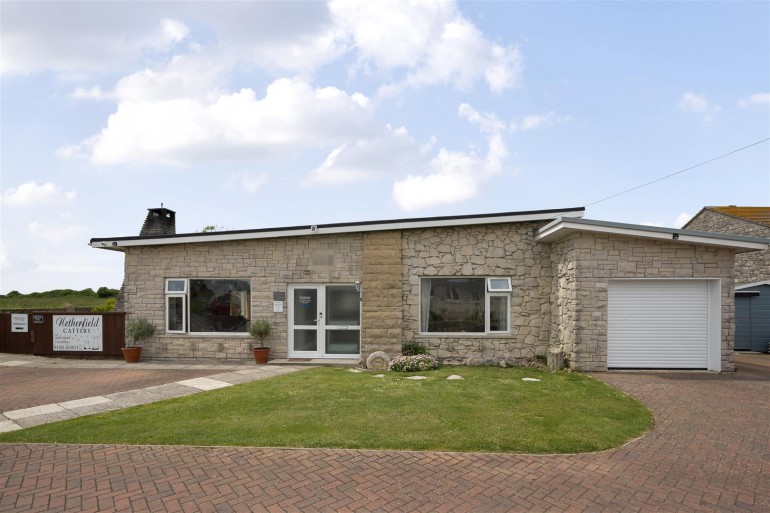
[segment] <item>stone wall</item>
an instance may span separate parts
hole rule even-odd
[[[685,229],[756,237],[770,238],[770,226],[706,209],[702,209],[685,227]],[[735,254],[735,284],[740,285],[770,280],[770,249],[760,251]]]
[[[145,316],[158,327],[156,334],[145,346],[143,353],[150,358],[207,358],[232,359],[251,358],[249,349],[253,339],[247,334],[214,334],[198,335],[165,333],[165,278],[238,278],[251,280],[251,319],[262,318],[269,320],[273,326],[273,334],[266,340],[272,348],[271,357],[284,358],[288,355],[287,304],[283,313],[273,313],[273,292],[288,292],[288,284],[352,283],[361,279],[361,260],[363,245],[361,234],[343,234],[300,237],[155,246],[126,247],[125,264],[125,293],[127,322],[137,316]]]
[[[533,242],[533,229],[545,223],[518,223],[505,225],[486,225],[410,230],[402,233],[403,327],[403,341],[421,343],[446,363],[495,364],[547,354],[550,332],[552,270],[548,245]],[[496,334],[474,335],[420,334],[420,278],[425,277],[449,277],[453,276],[473,277],[499,276],[512,278],[511,311],[511,334]]]
[[[401,276],[401,231],[387,231],[385,232],[370,232],[363,235],[362,277],[363,293],[362,309],[361,356],[364,361],[374,351],[384,351],[392,355],[400,355],[402,339],[402,299]]]
[[[576,368],[581,367],[579,359],[582,353],[576,350],[576,338],[578,326],[577,319],[579,308],[577,301],[577,281],[576,277],[577,255],[578,251],[575,247],[573,240],[580,235],[572,235],[563,240],[550,244],[553,275],[551,294],[551,349],[557,352],[564,352],[569,367]]]
[[[551,345],[563,344],[571,367],[583,371],[607,371],[607,328],[608,280],[623,278],[721,278],[722,371],[733,371],[734,309],[733,250],[602,234],[581,233],[554,244],[555,285],[560,289],[553,292],[557,302],[554,306],[554,338]]]

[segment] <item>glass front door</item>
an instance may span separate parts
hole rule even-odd
[[[354,285],[298,285],[289,287],[289,357],[339,358],[356,357],[360,355],[360,299]]]

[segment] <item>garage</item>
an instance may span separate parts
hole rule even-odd
[[[630,279],[626,280],[611,280],[608,284],[608,333],[607,358],[608,368],[683,369],[702,369],[721,370],[719,350],[719,280]]]
[[[768,352],[770,341],[770,282],[761,282],[736,287],[735,296],[735,322],[736,326],[735,339],[735,350],[762,352]]]

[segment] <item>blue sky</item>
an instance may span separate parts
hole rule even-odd
[[[770,137],[770,2],[349,2],[0,2],[0,215],[0,292],[121,285],[123,255],[87,247],[90,237],[137,235],[148,208],[163,205],[177,212],[177,232],[195,232],[208,225],[237,229],[587,206],[586,218],[678,227],[705,205],[770,205],[770,143],[765,143],[608,201],[596,201]]]

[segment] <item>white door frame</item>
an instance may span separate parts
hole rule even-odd
[[[326,292],[329,287],[342,286],[356,287],[351,283],[335,283],[331,284],[302,284],[288,285],[288,320],[287,324],[288,340],[288,358],[360,358],[360,334],[361,326],[359,305],[359,316],[357,325],[347,325],[327,322],[326,308],[327,296]],[[358,343],[358,352],[347,354],[326,354],[326,344],[327,332],[334,331],[354,331],[359,332]],[[307,324],[295,325],[295,291],[303,289],[311,289],[316,291],[316,305],[313,324]],[[312,330],[316,331],[316,343],[315,350],[295,350],[295,329]]]

